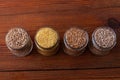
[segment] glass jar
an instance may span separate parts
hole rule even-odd
[[[29,52],[31,52],[33,47],[33,43],[30,37],[26,31],[22,28],[13,28],[11,29],[10,29],[6,36],[5,40],[6,42],[6,44],[9,50],[15,55],[19,57],[22,57],[27,55],[31,53]]]
[[[75,27],[73,27],[71,28],[65,32],[64,37],[64,52],[69,55],[76,56],[78,56],[84,52],[89,40],[88,34],[85,30]]]
[[[92,34],[92,40],[89,45],[90,51],[94,54],[99,56],[106,55],[110,52],[111,49],[115,46],[116,42],[116,34],[112,28],[104,26],[105,27],[99,27],[95,30],[94,31]]]
[[[38,52],[43,55],[46,56],[50,56],[56,54],[59,48],[60,39],[59,38],[58,32],[57,32],[53,29],[49,27],[43,27],[45,28],[40,28],[37,32],[35,38],[35,43],[37,47]]]

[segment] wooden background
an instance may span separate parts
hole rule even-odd
[[[37,79],[44,80],[120,80],[120,43],[119,34],[117,34],[118,36],[118,42],[114,49],[112,50],[110,55],[99,57],[92,55],[88,48],[85,53],[82,55],[78,57],[74,57],[67,55],[63,52],[62,45],[62,40],[64,32],[68,29],[73,26],[78,26],[84,29],[89,32],[89,36],[97,26],[107,25],[107,19],[112,17],[117,19],[120,20],[120,0],[0,0],[0,80],[39,80]],[[35,47],[35,45],[33,50],[30,55],[22,58],[19,58],[11,54],[9,50],[7,48],[5,44],[5,36],[9,29],[15,27],[19,27],[21,26],[28,31],[32,38],[33,39],[36,32],[40,27],[49,26],[51,26],[59,32],[61,39],[61,47],[57,55],[56,55],[49,57],[45,57],[41,55],[36,51]]]

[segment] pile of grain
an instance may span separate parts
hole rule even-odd
[[[87,35],[85,31],[77,28],[71,28],[66,32],[65,37],[66,35],[66,41],[69,46],[73,48],[80,48],[84,46],[87,42]]]
[[[14,28],[13,30],[12,28],[6,36],[6,42],[8,46],[14,49],[18,49],[24,47],[28,41],[28,35],[26,31],[25,31],[21,28]]]
[[[51,48],[52,47],[57,43],[58,39],[58,35],[56,31],[51,28],[45,27],[47,28],[41,28],[37,33],[36,37],[35,37],[37,42],[41,47],[46,48]]]
[[[115,42],[116,38],[116,36],[114,32],[111,28],[103,27],[105,28],[100,28],[95,31],[94,35],[94,39],[96,43],[99,47],[105,48],[109,48],[113,46]]]

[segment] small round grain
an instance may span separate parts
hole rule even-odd
[[[83,47],[86,43],[87,41],[86,36],[87,38],[87,35],[85,31],[77,28],[71,28],[66,32],[65,36],[66,34],[66,41],[68,45],[72,48],[79,48]]]

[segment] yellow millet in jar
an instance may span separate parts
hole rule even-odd
[[[58,35],[56,31],[51,28],[47,27],[39,29],[35,37],[36,41],[40,47],[41,46],[43,48],[51,48],[52,47],[57,43],[58,39]]]

